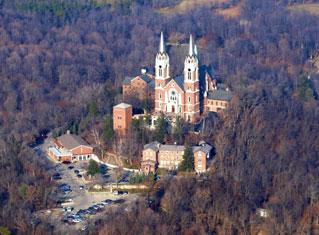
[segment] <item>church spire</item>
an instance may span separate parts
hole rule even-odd
[[[189,48],[189,56],[193,56],[194,54],[194,48],[192,35],[190,35]]]
[[[195,56],[198,56],[198,51],[196,43],[194,47],[194,52]]]
[[[163,32],[161,32],[160,45],[159,51],[160,53],[164,53],[165,52],[165,48],[164,39]]]

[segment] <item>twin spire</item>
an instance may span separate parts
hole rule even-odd
[[[159,51],[160,53],[164,53],[165,52],[165,48],[164,39],[163,32],[161,32],[160,46]]]
[[[193,44],[193,39],[192,35],[190,35],[189,48],[189,56],[193,56],[193,55],[197,56],[198,54],[197,46]],[[165,46],[163,32],[161,32],[160,40],[160,44],[159,51],[160,53],[164,53],[165,51]]]

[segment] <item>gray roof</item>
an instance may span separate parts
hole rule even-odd
[[[203,153],[209,154],[211,152],[212,148],[213,147],[207,144],[204,144],[200,146],[195,146],[192,148],[194,153],[200,151],[205,152]]]
[[[116,108],[128,108],[133,107],[129,104],[125,103],[121,103],[113,107]]]
[[[59,137],[58,136],[58,140],[65,148],[70,150],[81,145],[87,146],[91,146],[80,137],[76,135],[70,134],[65,134]]]
[[[127,77],[129,76],[125,77],[124,81],[123,82],[124,85],[130,85],[131,81],[134,77]]]
[[[184,90],[184,77],[185,76],[182,75],[178,76],[173,79],[180,87],[180,88]]]
[[[144,145],[144,150],[151,149],[155,151],[158,151],[159,149],[160,143],[157,141],[153,141],[155,142],[152,142],[148,144]]]
[[[161,150],[159,151],[184,151],[185,147],[182,145],[161,145],[159,149]]]
[[[149,84],[150,87],[154,89],[155,89],[155,80],[152,80]]]
[[[125,78],[123,82],[124,85],[130,85],[132,80],[137,77],[139,77],[147,83],[150,83],[154,81],[154,79],[152,79],[152,75],[148,74],[143,74],[139,75],[135,77],[127,77],[129,76],[125,77]]]
[[[230,91],[225,90],[221,89],[216,89],[218,90],[214,90],[208,91],[208,94],[207,95],[208,99],[214,100],[229,101],[232,99],[232,92]]]
[[[138,76],[146,82],[146,83],[150,83],[153,79],[151,79],[151,76],[146,74],[143,74]]]

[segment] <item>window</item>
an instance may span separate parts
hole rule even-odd
[[[161,78],[162,74],[162,66],[159,66],[159,75]]]
[[[189,95],[188,100],[188,102],[191,103],[191,97]]]
[[[160,92],[159,97],[161,100],[162,98],[161,93]]]
[[[118,116],[118,119],[121,120],[123,118],[120,116]]]
[[[191,80],[191,72],[189,68],[188,75],[188,80]]]

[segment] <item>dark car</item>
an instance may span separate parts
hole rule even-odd
[[[55,180],[61,180],[63,178],[60,176],[53,176],[52,179]]]
[[[51,176],[53,177],[57,177],[61,176],[60,173],[56,173]]]
[[[77,175],[78,178],[82,178],[82,175],[80,174]]]
[[[67,165],[72,163],[69,161],[63,161],[62,163]]]
[[[72,169],[75,167],[71,165],[67,167],[69,168],[68,169],[72,170]]]
[[[75,175],[76,174],[79,174],[79,170],[75,169],[77,170],[74,170]]]

